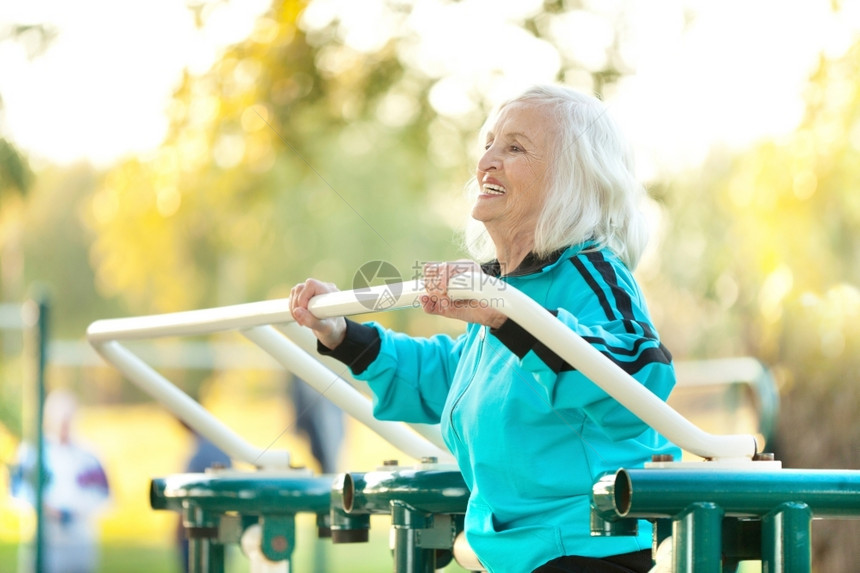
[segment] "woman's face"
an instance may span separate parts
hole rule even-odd
[[[532,238],[548,184],[548,171],[551,146],[556,134],[548,107],[518,102],[505,107],[487,133],[484,153],[477,165],[476,176],[480,191],[472,211],[472,217],[484,224],[494,237],[506,237],[517,240],[524,235]]]

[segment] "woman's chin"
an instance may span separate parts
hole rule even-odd
[[[473,208],[471,214],[472,218],[478,221],[485,222],[493,218],[494,215],[499,211],[491,206],[495,197],[490,197],[487,199],[481,199],[485,196],[480,196]]]

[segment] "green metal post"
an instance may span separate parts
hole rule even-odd
[[[723,510],[715,504],[707,502],[693,503],[673,520],[673,573],[721,573],[721,546]]]
[[[225,569],[225,558],[224,545],[219,543],[217,539],[209,538],[189,538],[189,573],[224,573]]]
[[[656,519],[652,520],[652,556],[656,558],[660,544],[672,535],[673,524],[672,520],[663,518],[665,519]]]
[[[45,571],[45,549],[46,543],[44,521],[44,490],[46,482],[44,431],[44,405],[46,393],[46,370],[49,308],[46,296],[40,295],[34,302],[37,314],[35,323],[36,328],[36,463],[35,504],[36,521],[34,566],[36,572]]]
[[[422,547],[420,538],[421,530],[432,528],[433,518],[432,514],[418,510],[399,500],[391,500],[391,508],[392,526],[394,534],[394,573],[433,573],[436,568],[436,550]]]
[[[463,524],[461,517],[465,513],[469,492],[459,471],[428,469],[413,470],[397,469],[396,470],[345,474],[334,483],[332,494],[332,525],[334,542],[335,524],[345,516],[358,517],[371,514],[391,514],[395,550],[395,573],[432,573],[436,567],[444,567],[452,557],[454,541]]]
[[[183,502],[183,522],[189,542],[188,565],[188,573],[224,573],[225,567],[225,560],[224,545],[218,541],[218,529],[219,519],[218,515],[203,510],[191,503]]]
[[[811,531],[812,511],[806,503],[791,502],[782,504],[762,518],[762,573],[809,573],[811,569]]]

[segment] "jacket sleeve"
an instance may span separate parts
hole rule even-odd
[[[386,329],[374,322],[364,324],[349,323],[344,348],[333,352],[320,351],[347,363],[356,378],[367,381],[373,393],[374,416],[378,419],[420,423],[440,423],[441,415],[462,348],[463,337],[455,339],[445,335],[439,335],[428,338],[412,337]]]

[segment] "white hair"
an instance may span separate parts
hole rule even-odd
[[[546,256],[555,251],[590,240],[598,247],[608,247],[631,269],[635,268],[648,240],[647,225],[639,204],[645,196],[645,189],[634,177],[632,150],[604,104],[596,98],[562,86],[540,85],[532,87],[498,106],[490,115],[481,130],[480,141],[484,141],[488,130],[492,129],[499,114],[509,105],[519,103],[545,107],[554,117],[553,124],[557,126],[557,138],[549,152],[550,161],[549,184],[535,230],[533,252],[539,256]],[[496,257],[495,247],[482,222],[471,220],[465,231],[466,248],[472,257],[483,263]],[[477,197],[481,189],[474,176],[466,186],[470,196]]]

